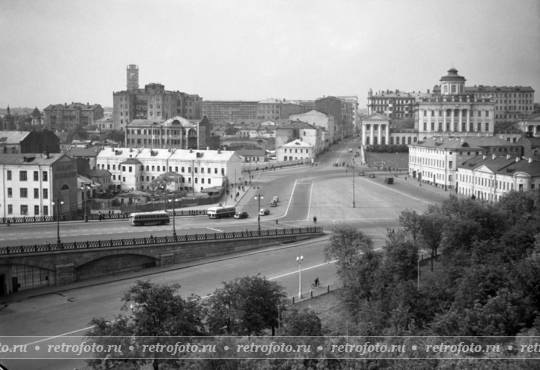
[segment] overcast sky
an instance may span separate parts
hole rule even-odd
[[[365,109],[367,90],[425,91],[433,87],[452,65],[467,79],[467,85],[531,86],[536,90],[535,101],[540,102],[540,0],[297,0],[214,0],[91,0],[0,0],[0,106],[43,108],[50,104],[80,102],[112,106],[112,92],[126,89],[126,65],[139,65],[139,85],[160,81],[168,89],[201,95],[205,100],[260,100],[268,98],[315,99],[324,95],[355,95],[359,97],[360,107]]]

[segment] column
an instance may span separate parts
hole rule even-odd
[[[463,119],[463,109],[460,109],[459,112],[459,121],[458,123],[459,127],[462,127]]]
[[[443,112],[443,123],[444,131],[446,131],[447,124],[447,120],[446,109],[444,109]],[[450,125],[450,130],[453,131],[453,127],[451,126]]]
[[[382,143],[381,138],[382,140],[382,126],[380,123],[378,126],[378,145],[381,145]]]
[[[373,145],[374,131],[373,124],[371,124],[370,127],[370,145]]]
[[[366,130],[366,126],[367,125],[363,124],[362,137],[362,145],[366,145],[366,138],[367,134]]]
[[[469,109],[467,110],[466,111],[467,118],[466,121],[466,127],[469,128],[470,126],[470,116],[471,110]]]
[[[386,145],[389,145],[390,144],[389,129],[389,124],[386,124]]]
[[[454,127],[455,129],[455,123],[456,125],[455,119],[455,115],[454,111],[455,112],[453,108],[451,111],[451,127]]]

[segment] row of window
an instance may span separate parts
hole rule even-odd
[[[436,114],[435,112],[439,112],[439,117],[443,117],[443,113],[442,111],[434,110],[429,111],[432,112],[429,114],[433,117],[437,115]],[[450,116],[450,113],[453,112],[455,113],[455,109],[449,110],[451,109],[447,109],[446,112],[447,117]],[[483,111],[481,110],[477,110],[477,116],[480,117],[482,116],[481,112]],[[424,117],[428,116],[428,114],[429,110],[424,110]],[[466,110],[466,112],[469,112],[471,117],[473,116],[473,110]],[[485,109],[485,117],[489,117],[489,111]],[[457,110],[458,112],[457,116],[459,116],[459,112],[462,112],[462,110]],[[463,117],[466,117],[467,115],[466,113],[462,114]]]
[[[155,176],[146,176],[146,182],[150,182],[155,180]],[[126,177],[124,176],[120,176],[119,174],[118,179],[119,181],[126,182]],[[208,178],[207,180],[206,178],[206,184],[212,184],[211,179],[212,178]],[[192,183],[192,179],[193,178],[189,177],[187,179],[187,183],[190,184]],[[140,180],[141,182],[145,182],[145,176],[140,176]],[[200,178],[200,182],[201,184],[205,184],[205,178]],[[199,182],[199,178],[195,178],[193,183],[198,184]],[[181,183],[184,184],[186,183],[186,178],[182,177],[182,179]],[[117,176],[113,175],[113,180],[115,180],[116,182]]]
[[[28,189],[26,188],[20,188],[19,191],[20,198],[28,198]],[[39,198],[40,193],[38,188],[33,188],[34,199],[39,199],[40,197]],[[7,197],[12,199],[13,195],[13,190],[10,186],[7,189]],[[48,195],[49,193],[48,189],[42,189],[43,191],[43,199],[48,199]]]
[[[304,149],[299,149],[295,148],[294,151],[294,153],[304,153]],[[309,153],[309,149],[305,149],[305,151],[308,155]],[[293,149],[289,149],[289,153],[293,153]],[[284,152],[285,153],[287,153],[287,149],[285,147]]]
[[[25,215],[29,215],[28,210],[29,212],[29,206],[27,205],[20,205],[20,215],[25,216]],[[34,212],[33,216],[39,216],[40,214],[40,206],[35,204],[34,208]],[[7,214],[12,216],[13,212],[13,205],[9,204],[7,204]],[[43,206],[43,211],[42,215],[44,216],[48,216],[49,214],[49,207],[47,206]]]
[[[443,131],[445,128],[445,131],[451,131],[458,132],[457,127],[453,131],[451,128],[451,122],[446,122],[446,127],[443,126],[443,122],[438,122],[438,131]],[[474,122],[469,122],[469,128],[468,132],[475,132],[474,127]],[[467,132],[467,123],[462,121],[462,127],[461,132]],[[489,132],[490,128],[490,123],[485,121],[485,132]],[[477,128],[476,132],[481,132],[482,128],[481,126],[482,122],[477,122]],[[423,130],[426,131],[428,130],[428,123],[424,121],[423,126]],[[431,122],[431,132],[436,130],[435,122]],[[458,122],[454,122],[454,125],[457,126]]]
[[[411,156],[410,159],[411,163],[416,164],[421,164],[435,167],[444,168],[444,160],[435,159],[431,158],[425,158],[421,157]],[[453,161],[449,161],[448,164],[448,169],[453,169]]]
[[[19,171],[19,180],[17,181],[28,181],[28,172],[30,171]],[[12,181],[13,179],[13,174],[11,170],[7,170],[7,181]],[[39,181],[39,171],[33,171],[33,181]],[[42,181],[48,181],[48,172],[46,171],[42,171]]]
[[[129,144],[153,144],[157,146],[164,145],[181,145],[183,140],[179,139],[164,139],[160,141],[159,139],[128,139],[127,142]]]
[[[140,171],[158,171],[166,172],[166,166],[152,165],[140,166]],[[174,172],[178,173],[186,173],[185,169],[186,167],[182,167],[174,166]],[[111,164],[97,164],[97,168],[106,169],[111,171]],[[212,167],[206,167],[206,173],[211,174],[212,172]],[[205,174],[205,168],[200,166],[200,173]],[[199,167],[194,167],[194,173],[199,173]],[[221,175],[225,175],[225,169],[221,167]],[[112,163],[112,170],[116,170],[116,165]],[[128,172],[132,172],[132,166],[128,166]],[[187,167],[187,172],[187,173],[191,173],[191,167]],[[214,168],[214,174],[218,174],[218,168]],[[171,172],[173,171],[173,167],[169,165],[169,171]],[[126,171],[126,166],[122,166],[122,171]],[[120,170],[120,165],[118,165],[118,170]],[[182,170],[179,172],[179,167]]]

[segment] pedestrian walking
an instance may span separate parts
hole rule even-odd
[[[98,217],[99,221],[102,221],[103,217],[103,215],[101,213],[100,211]]]
[[[278,220],[276,218],[275,222],[277,228],[278,225]]]

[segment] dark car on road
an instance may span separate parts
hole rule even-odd
[[[375,178],[375,173],[374,175],[373,173],[368,176],[371,178]]]
[[[249,216],[247,212],[239,212],[234,215],[234,218],[239,219],[248,218]]]
[[[264,215],[268,215],[270,214],[270,210],[268,209],[262,209],[259,211],[259,215],[264,216]]]

